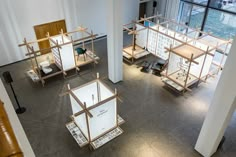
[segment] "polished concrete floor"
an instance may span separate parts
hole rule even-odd
[[[0,68],[1,73],[7,70],[10,71],[14,79],[14,86],[20,102],[27,110],[24,114],[18,115],[28,137],[34,151],[37,157],[74,157],[78,156],[85,157],[182,157],[198,157],[202,156],[193,150],[205,116],[211,101],[217,83],[218,77],[212,78],[205,83],[200,84],[199,88],[194,88],[192,92],[188,92],[184,95],[180,95],[165,87],[160,78],[160,77],[147,73],[140,72],[140,68],[136,65],[123,64],[124,78],[122,82],[115,84],[111,83],[107,78],[107,63],[106,38],[95,42],[95,49],[98,55],[101,59],[99,63],[95,68],[91,65],[84,67],[78,75],[65,79],[61,76],[56,77],[47,81],[45,87],[42,87],[40,83],[34,83],[28,79],[24,72],[30,68],[30,61],[24,61]],[[67,130],[65,124],[70,121],[70,116],[72,112],[69,101],[68,96],[60,97],[59,94],[65,91],[65,84],[70,83],[72,88],[78,86],[94,79],[98,71],[104,82],[113,88],[117,88],[120,96],[123,101],[118,107],[118,112],[127,122],[120,127],[125,131],[122,135],[95,151],[90,151],[88,147],[80,148]],[[236,157],[236,117],[235,113],[225,134],[226,140],[223,146],[213,157]],[[16,105],[8,86],[6,85],[7,90],[16,108]],[[151,55],[143,60],[150,60],[154,59]]]

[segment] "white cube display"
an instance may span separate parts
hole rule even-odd
[[[71,105],[73,114],[73,118],[74,122],[79,128],[88,141],[93,141],[107,133],[113,129],[118,128],[117,111],[117,102],[116,93],[115,93],[99,80],[96,80],[79,87],[72,89],[68,89],[71,91],[70,96]]]

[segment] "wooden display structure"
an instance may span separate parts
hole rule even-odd
[[[163,82],[169,86],[181,92],[188,91],[192,91],[189,87],[195,83],[199,83],[202,81],[206,82],[204,81],[207,79],[210,68],[213,55],[213,54],[209,53],[209,47],[206,48],[206,51],[189,44],[182,44],[182,45],[175,47],[169,46],[171,47],[166,49],[170,52],[169,53],[168,65],[164,75],[166,79],[163,79]],[[207,62],[207,60],[211,61],[206,66]]]
[[[197,40],[200,41],[203,43],[212,47],[212,49],[214,49],[222,56],[214,56],[214,57],[212,64],[213,66],[217,66],[216,67],[215,71],[213,71],[212,70],[211,75],[218,74],[219,72],[223,67],[226,59],[226,55],[228,54],[231,47],[232,41],[233,40],[226,40],[222,39],[209,35],[204,35]],[[214,58],[218,57],[217,59]]]
[[[44,87],[45,81],[45,80],[54,76],[61,74],[63,74],[64,78],[67,76],[67,71],[75,69],[75,72],[79,71],[79,67],[83,65],[85,65],[91,63],[97,64],[99,59],[100,58],[95,55],[94,46],[94,39],[96,38],[97,34],[93,34],[92,30],[91,33],[87,32],[87,28],[80,27],[74,31],[65,33],[63,33],[62,29],[59,35],[51,36],[47,33],[46,37],[35,41],[31,41],[27,42],[26,37],[21,45],[20,43],[18,47],[25,46],[27,50],[26,56],[28,56],[29,57],[31,62],[32,70],[28,71],[27,73],[31,78],[34,82],[41,81],[41,82]],[[81,63],[80,61],[76,59],[77,55],[77,54],[74,50],[74,46],[81,43],[82,42],[84,47],[84,42],[91,40],[92,48],[87,52],[88,60]],[[48,59],[48,62],[50,63],[49,67],[53,70],[47,74],[45,74],[39,64],[39,57],[41,56],[41,52],[44,51],[48,51],[49,49],[52,53],[51,55],[53,59],[54,60]],[[50,48],[34,50],[34,45],[44,41],[49,39],[50,44]],[[86,32],[87,35],[88,36],[73,40],[73,38],[68,36],[78,32]]]
[[[147,33],[145,39],[147,40],[142,40],[142,45],[146,45],[147,51],[148,51],[152,54],[164,60],[167,60],[169,56],[168,51],[166,54],[166,50],[165,47],[170,47],[171,44],[173,47],[178,46],[182,44],[189,43],[196,41],[201,42],[208,46],[212,46],[212,51],[215,50],[219,51],[223,54],[221,59],[219,59],[223,61],[219,61],[218,66],[221,67],[227,51],[229,50],[230,46],[231,40],[227,40],[221,39],[210,34],[205,32],[200,31],[197,29],[189,27],[185,25],[179,23],[173,20],[170,20],[165,18],[160,15],[156,15],[151,17],[145,18],[141,18],[141,20],[135,21],[137,27],[139,25],[147,28]],[[137,41],[141,40],[142,36],[137,36]],[[158,22],[155,23],[151,20],[153,19]],[[145,23],[150,23],[146,26]],[[201,37],[198,36],[201,34]]]
[[[123,48],[123,59],[132,64],[136,60],[145,56],[149,54],[149,52],[145,50],[146,45],[140,45],[138,44],[142,42],[138,42],[137,44],[136,40],[136,36],[137,36],[143,32],[143,31],[147,31],[145,27],[139,26],[138,27],[134,24],[136,23],[131,23],[123,26],[124,30],[126,30],[130,36],[131,34],[132,36],[132,44],[128,46]],[[132,29],[128,28],[129,26],[133,28]]]
[[[137,27],[147,28],[147,31],[140,36],[137,36],[137,40],[140,45],[146,45],[146,50],[152,54],[168,62],[167,70],[161,74],[164,76],[163,81],[164,83],[180,92],[185,91],[191,91],[190,86],[195,83],[199,84],[202,80],[205,82],[208,76],[212,76],[213,72],[209,70],[213,65],[217,65],[218,69],[217,72],[221,68],[224,61],[225,55],[229,49],[231,40],[227,40],[221,39],[212,35],[187,26],[165,18],[160,15],[150,17],[146,18],[133,22]],[[214,63],[215,51],[221,51],[223,55],[218,63]],[[155,19],[156,23],[152,22],[151,19]],[[134,31],[130,33],[137,33]]]
[[[72,117],[72,122],[66,124],[66,126],[79,145],[81,147],[82,147],[88,144],[94,149],[96,149],[123,133],[123,130],[118,126],[124,123],[124,121],[117,113],[117,91],[114,92],[100,80],[96,79],[79,87],[71,89],[68,84],[68,91],[64,94],[69,94],[73,113]]]

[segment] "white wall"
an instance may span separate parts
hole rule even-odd
[[[154,0],[149,0],[151,1],[146,2],[146,17],[154,16],[151,14],[153,14],[153,4]],[[157,12],[154,13],[155,15],[156,13]]]
[[[36,38],[34,31],[33,26],[36,25],[58,20],[64,19],[66,20],[67,30],[69,31],[73,30],[80,25],[87,27],[93,30],[93,32],[101,36],[106,35],[106,7],[105,0],[69,0],[71,1],[63,0],[20,0],[22,1],[14,0],[0,0],[0,44],[1,48],[0,55],[0,66],[21,60],[25,58],[24,54],[26,53],[25,48],[19,48],[17,45],[22,42],[25,36],[28,40],[35,40]],[[139,0],[123,0],[124,2],[123,11],[124,9],[123,20],[123,24],[128,23],[138,17],[139,7]]]
[[[133,20],[137,20],[135,19],[138,18],[139,16],[139,0],[123,0],[123,23],[125,24],[129,23]]]
[[[15,0],[10,0],[6,1],[4,0],[0,0],[1,4],[0,13],[1,13],[0,20],[1,25],[0,30],[0,41],[2,41],[0,46],[4,48],[0,53],[0,66],[24,59],[26,51],[25,48],[19,48],[17,44],[22,43],[24,36],[28,40],[34,40],[36,39],[34,31],[33,26],[36,25],[53,21],[57,20],[64,19],[64,13],[60,11],[62,7],[58,0],[23,0],[19,1]]]

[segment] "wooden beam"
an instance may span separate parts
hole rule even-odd
[[[99,106],[117,97],[117,95],[114,95],[106,99],[101,101],[94,105],[87,108],[87,110],[90,110]]]
[[[188,88],[186,87],[189,76],[190,73],[188,72],[190,72],[191,64],[193,60],[193,56],[195,55],[191,54],[191,59],[189,63],[188,71],[187,72],[187,76],[184,83],[184,88]]]
[[[99,34],[95,34],[93,35],[89,35],[91,36],[81,38],[73,41],[74,43],[77,42],[81,41],[92,38],[96,38],[98,35]]]
[[[69,93],[76,101],[81,107],[89,116],[89,117],[93,117],[93,116],[86,108],[83,104],[74,93],[70,90],[68,90]]]
[[[186,87],[186,88],[182,85],[173,79],[168,76],[164,76],[175,83],[180,86],[184,89],[186,89],[188,91],[192,91],[192,90]]]
[[[185,56],[175,52],[176,51],[173,51],[172,47],[171,49],[166,47],[164,48],[168,50],[167,51],[171,52],[179,56],[181,56],[181,57],[193,62],[198,65],[199,63],[197,61],[193,60],[191,60]],[[177,47],[179,47],[178,45]],[[182,45],[181,44],[181,46],[182,46]]]

